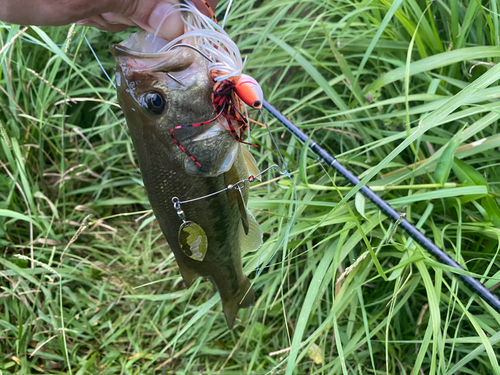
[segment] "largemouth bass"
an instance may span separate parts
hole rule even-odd
[[[241,249],[256,250],[263,241],[259,226],[245,208],[248,197],[248,182],[240,191],[233,189],[182,205],[185,221],[194,223],[203,229],[208,245],[195,241],[198,258],[184,249],[180,244],[190,241],[186,233],[182,234],[183,221],[171,201],[175,196],[182,202],[212,194],[249,177],[250,171],[255,171],[254,160],[245,149],[218,120],[206,125],[182,129],[176,132],[176,139],[202,164],[201,168],[173,142],[170,132],[176,126],[205,122],[215,116],[210,94],[214,83],[209,79],[206,60],[198,53],[188,48],[176,48],[166,52],[154,53],[158,48],[148,42],[153,39],[151,35],[139,31],[122,44],[110,46],[116,61],[116,77],[119,102],[124,112],[138,158],[143,179],[150,203],[163,233],[174,254],[182,276],[188,287],[200,276],[208,277],[216,286],[220,294],[228,327],[232,329],[239,308],[249,307],[254,301],[254,293],[242,268]],[[186,38],[182,43],[194,45],[194,39]],[[203,251],[198,252],[199,244]]]

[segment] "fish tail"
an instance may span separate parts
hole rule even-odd
[[[243,275],[244,278],[237,295],[227,300],[222,300],[223,308],[226,319],[229,329],[233,328],[237,313],[240,308],[245,308],[249,307],[254,304],[255,300],[255,296],[249,280],[247,276]]]

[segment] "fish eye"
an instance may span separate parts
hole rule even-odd
[[[147,106],[150,110],[156,114],[161,114],[164,110],[166,105],[166,101],[162,95],[158,92],[156,91],[152,91],[147,93],[144,95],[144,100]]]

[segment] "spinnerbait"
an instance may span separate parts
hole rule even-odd
[[[247,182],[252,183],[263,174],[272,169],[279,170],[278,165],[272,165],[255,176],[250,176],[235,183],[227,185],[225,188],[210,194],[188,200],[182,201],[176,196],[172,198],[173,206],[178,216],[182,221],[178,233],[178,239],[181,250],[189,257],[194,260],[202,262],[204,259],[207,252],[208,244],[207,237],[202,227],[192,221],[188,221],[186,220],[184,211],[181,209],[181,205],[205,199],[229,190],[237,190],[242,197],[241,190]]]

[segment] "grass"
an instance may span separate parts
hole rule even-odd
[[[267,237],[261,252],[245,255],[244,264],[258,297],[254,307],[241,311],[233,332],[227,329],[217,294],[211,284],[201,279],[186,291],[173,256],[151,214],[132,145],[114,90],[87,45],[84,34],[110,76],[115,65],[107,47],[126,38],[130,33],[111,34],[77,27],[39,28],[0,24],[0,245],[4,249],[0,261],[0,374],[392,374],[500,374],[500,316],[452,276],[454,271],[439,264],[338,176],[271,120],[269,124],[286,158],[298,192],[297,217],[281,250],[257,277],[255,270],[270,258],[285,235],[292,214],[293,192],[290,181],[271,175],[251,190],[250,206]],[[416,1],[255,1],[235,2],[227,26],[248,61],[246,70],[262,83],[266,98],[395,207],[467,270],[498,295],[500,276],[499,146],[500,2]],[[254,154],[262,169],[277,159],[267,133],[259,128],[252,134],[261,147]],[[219,19],[225,11],[226,1],[219,6]]]

